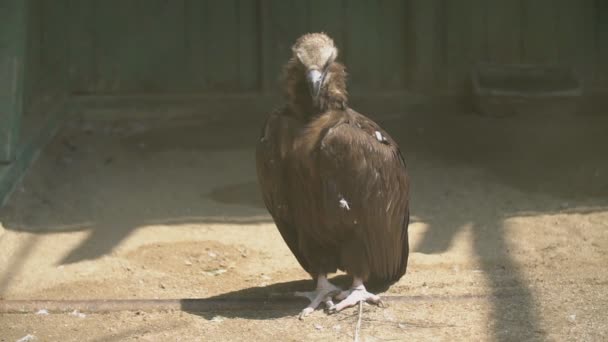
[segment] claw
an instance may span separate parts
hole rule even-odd
[[[299,317],[300,321],[309,315],[323,302],[327,309],[335,305],[332,300],[333,296],[334,296],[342,292],[342,290],[329,282],[324,276],[319,276],[316,290],[308,292],[295,292],[294,295],[308,298],[311,302],[306,308],[301,311],[298,317]]]
[[[381,307],[385,307],[385,305],[382,301],[379,296],[371,293],[367,291],[360,279],[355,279],[353,283],[353,287],[348,291],[344,291],[335,298],[343,298],[338,304],[331,306],[328,310],[329,313],[336,313],[348,307],[352,307],[360,302],[365,302],[377,305]]]
[[[312,313],[315,309],[311,307],[307,307],[301,311],[298,317],[301,321],[302,320],[307,316]]]

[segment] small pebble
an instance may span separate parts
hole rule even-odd
[[[322,325],[318,324],[316,324],[314,325],[315,329],[319,330],[323,330],[324,329]]]
[[[48,310],[44,309],[41,309],[37,311],[36,314],[37,315],[49,315],[49,314]]]

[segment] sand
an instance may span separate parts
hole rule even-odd
[[[579,115],[491,118],[442,109],[420,108],[407,113],[380,116],[378,120],[400,143],[412,177],[412,222],[410,226],[411,255],[407,275],[381,295],[402,297],[385,308],[364,305],[361,330],[363,341],[404,340],[512,340],[601,341],[608,335],[608,143],[608,117]],[[237,298],[310,289],[313,285],[285,246],[260,200],[256,181],[253,150],[261,121],[254,117],[238,123],[189,118],[168,120],[70,121],[41,155],[0,213],[4,231],[0,235],[0,299],[158,299],[228,297]],[[329,316],[320,309],[302,322],[296,318],[303,306],[298,303],[284,309],[193,312],[186,310],[138,310],[102,313],[0,314],[0,341],[15,341],[31,333],[39,341],[250,341],[353,340],[357,309],[351,309]]]

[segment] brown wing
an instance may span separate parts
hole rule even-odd
[[[404,160],[395,141],[373,121],[353,111],[349,111],[347,118],[329,129],[321,141],[318,156],[324,217],[326,227],[332,227],[332,236],[341,239],[358,239],[357,245],[363,246],[369,269],[370,281],[386,282],[399,279],[406,272],[408,253],[409,193],[409,181]]]
[[[270,115],[264,126],[256,151],[256,161],[258,181],[260,186],[264,202],[276,225],[282,237],[300,264],[307,272],[310,268],[298,248],[298,235],[295,229],[294,220],[289,208],[287,194],[288,188],[286,170],[286,155],[290,151],[293,141],[295,129],[299,124],[293,119],[279,112]]]

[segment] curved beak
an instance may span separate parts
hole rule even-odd
[[[314,102],[316,103],[318,99],[322,86],[325,77],[325,73],[315,69],[308,70],[306,75],[309,88],[310,94]]]

